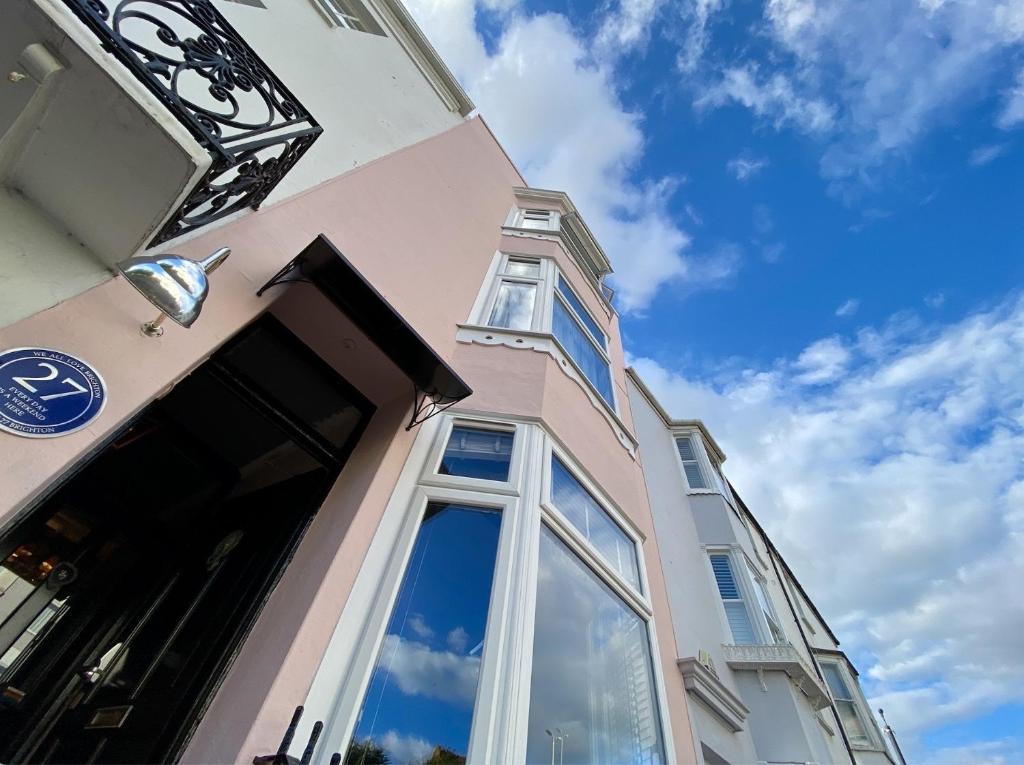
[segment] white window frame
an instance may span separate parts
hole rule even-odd
[[[755,568],[739,545],[701,545],[705,555],[705,566],[709,584],[719,605],[719,613],[723,634],[731,639],[727,642],[733,643],[732,631],[710,559],[712,555],[724,555],[728,557],[732,572],[756,640],[755,645],[773,645],[778,644],[772,634],[757,597],[753,577],[757,575]],[[770,606],[774,611],[774,605],[766,589],[764,594]]]
[[[469,320],[469,326],[513,336],[522,334],[550,338],[595,399],[601,402],[617,421],[620,409],[619,394],[616,384],[609,346],[610,338],[604,321],[587,308],[580,292],[553,258],[501,250],[488,273],[487,281],[473,307]],[[560,301],[607,366],[612,400],[606,400],[555,335],[553,329],[553,313],[555,300]],[[493,326],[489,324],[502,282],[514,282],[537,284],[537,293],[531,325],[527,330]],[[565,283],[585,309],[603,336],[603,345],[595,340],[575,309],[558,292],[559,276]],[[527,277],[507,274],[509,260],[540,261],[540,277]]]
[[[646,623],[655,698],[666,762],[676,762],[665,683],[658,646],[640,532],[542,425],[528,419],[494,415],[448,413],[424,422],[416,438],[307,695],[307,715],[293,741],[305,741],[314,719],[325,721],[314,760],[348,745],[382,645],[395,602],[428,502],[449,502],[500,509],[502,518],[468,752],[467,763],[523,762],[526,754],[541,527],[543,523]],[[637,591],[618,574],[550,502],[551,457],[555,454],[636,545],[641,591]],[[452,428],[458,424],[492,428],[503,426],[516,431],[508,483],[435,473]],[[302,746],[295,742],[292,754],[299,754]]]
[[[746,568],[751,579],[757,605],[763,627],[764,636],[769,640],[769,644],[784,644],[788,642],[785,632],[769,590],[767,577],[760,573],[748,556],[744,555],[743,558]],[[760,598],[756,598],[759,590],[766,604],[762,606]],[[778,638],[772,629],[773,625],[779,634]],[[766,605],[768,613],[764,613]]]
[[[545,208],[521,207],[517,206],[512,208],[506,220],[506,226],[524,231],[557,233],[560,228],[561,215],[559,211]],[[528,219],[539,220],[537,213],[547,213],[548,227],[537,227],[524,225]]]
[[[349,30],[377,36],[387,36],[383,25],[377,17],[367,0],[355,0],[369,16],[368,20],[375,26],[377,30],[361,28],[353,24],[353,19],[357,25],[365,26],[367,20],[344,12],[333,0],[311,0],[331,26],[343,28]]]
[[[700,429],[692,427],[671,429],[670,433],[679,471],[688,494],[720,494],[735,511],[736,505],[730,488],[719,463],[711,457],[703,436]],[[676,439],[688,435],[694,447],[694,451],[703,479],[708,488],[692,488],[686,476],[676,443]]]
[[[826,657],[819,654],[816,657],[824,675],[824,667],[828,665],[836,667],[850,692],[854,698],[847,700],[841,700],[852,702],[853,708],[866,734],[865,740],[855,739],[845,727],[836,707],[835,713],[837,724],[842,727],[845,732],[852,748],[876,751],[885,751],[874,717],[871,714],[859,682],[853,675],[844,656],[830,656]],[[825,678],[823,682],[834,704],[838,702],[831,687]]]

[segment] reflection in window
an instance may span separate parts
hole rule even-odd
[[[502,281],[499,286],[498,293],[488,322],[489,326],[520,330],[528,330],[532,328],[532,324],[537,288],[536,284],[506,281]]]
[[[557,288],[559,293],[572,308],[590,335],[602,348],[606,348],[606,338],[599,326],[561,275],[559,275]]]
[[[518,258],[509,258],[505,269],[505,273],[512,276],[519,276],[533,278],[540,278],[540,264],[539,260]]]
[[[838,666],[833,663],[822,663],[822,669],[836,705],[844,729],[852,741],[856,743],[864,743],[869,741],[866,731],[856,707],[852,694]]]
[[[610,407],[614,407],[610,369],[608,361],[597,349],[594,342],[561,300],[555,299],[553,304],[552,329],[554,335],[591,384]]]
[[[498,481],[508,481],[514,434],[508,431],[487,430],[460,426],[454,426],[452,430],[438,472],[442,474]]]
[[[609,765],[635,765],[664,762],[665,758],[655,693],[646,623],[602,582],[598,577],[545,526],[541,535],[527,758],[530,765],[551,763]]]
[[[639,590],[639,578],[636,545],[611,518],[557,457],[552,455],[551,499],[553,503],[577,530],[586,537],[606,562],[635,589]]]
[[[500,527],[499,511],[431,502],[427,508],[397,598],[345,760],[350,765],[369,765],[373,763],[465,763],[471,726]]]

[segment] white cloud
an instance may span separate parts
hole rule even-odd
[[[841,304],[835,311],[835,315],[839,317],[845,317],[854,315],[858,310],[860,306],[860,301],[854,298],[850,298]]]
[[[1024,6],[1017,0],[900,0],[866,5],[862,0],[765,0],[762,26],[753,32],[756,44],[768,40],[768,49],[737,65],[733,48],[717,59],[706,55],[708,62],[696,103],[707,109],[737,102],[778,129],[795,128],[822,141],[821,172],[838,192],[881,186],[886,162],[906,155],[923,135],[941,125],[955,124],[960,108],[981,103],[1005,87],[1006,62],[1021,53],[1024,38]],[[1020,70],[1015,85],[1005,92],[1002,109],[992,119],[1006,130],[1024,122],[1024,72]]]
[[[1015,86],[1008,90],[1005,94],[1003,108],[997,120],[998,126],[1006,130],[1012,129],[1024,123],[1024,67],[1017,74]]]
[[[677,66],[685,74],[691,74],[697,69],[701,62],[710,41],[710,33],[709,26],[711,18],[714,14],[722,10],[725,4],[724,0],[693,0],[695,1],[683,4],[681,10],[683,18],[687,25],[685,34],[677,56]]]
[[[781,243],[774,243],[765,246],[762,250],[762,258],[768,263],[773,264],[779,262],[785,249],[785,245]]]
[[[446,638],[447,644],[452,651],[458,654],[464,653],[468,644],[469,636],[466,630],[462,626],[458,626],[449,632]]]
[[[1006,144],[989,144],[978,147],[971,152],[968,158],[968,162],[971,166],[976,167],[986,165],[993,161],[1005,152],[1006,148]]]
[[[745,181],[759,174],[769,163],[768,158],[755,158],[747,156],[738,156],[728,161],[726,166],[728,171],[734,175],[739,181]]]
[[[434,631],[426,623],[422,615],[413,613],[407,621],[407,625],[420,639],[429,639],[434,636]]]
[[[835,109],[819,97],[805,97],[798,94],[791,81],[785,74],[777,73],[761,78],[758,65],[749,63],[745,66],[726,68],[718,82],[704,91],[695,101],[695,106],[698,110],[719,107],[731,102],[737,103],[749,109],[756,115],[773,123],[776,128],[791,125],[804,132],[811,134],[821,133],[831,130],[835,121]]]
[[[618,6],[606,15],[595,37],[594,44],[595,53],[611,60],[635,49],[644,47],[649,39],[652,22],[664,0],[619,0]]]
[[[939,291],[926,295],[924,298],[924,302],[927,307],[934,309],[942,308],[946,301],[946,296],[944,292]]]
[[[421,643],[404,639],[398,635],[390,634],[385,637],[382,655],[386,659],[391,677],[402,692],[409,695],[418,695],[462,706],[471,706],[474,700],[480,663],[480,658],[476,656],[461,656],[449,651],[436,651]]]
[[[637,182],[633,173],[644,156],[645,142],[641,115],[628,110],[621,104],[612,70],[602,61],[598,47],[610,45],[611,31],[597,35],[600,42],[592,44],[578,35],[564,16],[551,13],[529,16],[514,6],[500,17],[501,32],[490,53],[473,25],[477,8],[472,0],[412,0],[409,8],[465,87],[531,185],[567,191],[609,255],[616,270],[614,281],[620,307],[627,311],[642,311],[662,285],[677,279],[695,287],[702,270],[688,267],[687,254],[691,239],[669,212],[669,203],[681,180],[675,177]],[[656,3],[637,1],[618,6],[610,13],[629,16],[631,27],[619,31],[625,36],[614,44],[639,44],[646,18],[656,12]]]
[[[379,744],[390,756],[390,761],[397,764],[406,765],[417,765],[428,759],[433,752],[434,746],[427,741],[417,736],[401,734],[393,730],[388,730],[380,739]]]
[[[1024,665],[1020,660],[1020,635],[1024,633],[1024,602],[1018,593],[1024,576],[1024,298],[1016,298],[947,326],[929,326],[910,315],[897,315],[884,326],[812,342],[795,360],[783,359],[717,380],[687,380],[648,359],[634,359],[634,365],[673,416],[702,418],[729,455],[725,470],[766,527],[860,666],[874,708],[883,707],[889,720],[911,746],[923,730],[970,719],[1005,703],[1024,703]]]

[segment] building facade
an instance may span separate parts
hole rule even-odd
[[[276,762],[308,753],[307,761],[434,763],[882,762],[886,756],[852,670],[807,597],[711,461],[724,459],[702,427],[669,421],[626,367],[605,253],[566,194],[529,187],[403,7],[394,0],[16,0],[0,33],[7,81],[0,97],[0,415],[0,762]],[[193,318],[140,333],[143,322],[188,305]],[[746,623],[721,598],[726,579],[745,595]],[[681,484],[694,462],[705,472],[705,490]],[[216,251],[219,268],[205,275],[194,265]],[[695,462],[672,440],[685,430]],[[95,371],[78,383],[71,362]],[[65,423],[55,416],[91,399]],[[785,597],[804,610],[787,617]]]

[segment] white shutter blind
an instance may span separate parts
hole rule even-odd
[[[748,645],[758,643],[752,626],[747,608],[735,579],[729,557],[725,554],[711,554],[710,560],[720,595],[722,599],[734,643],[738,645]]]
[[[690,489],[706,489],[708,486],[701,470],[691,436],[681,436],[676,438],[676,444]]]

